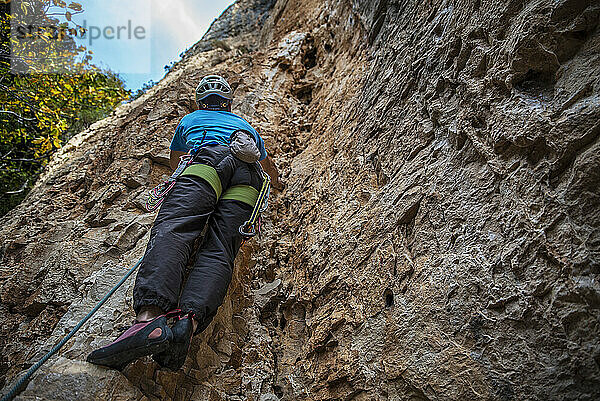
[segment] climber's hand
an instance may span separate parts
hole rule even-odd
[[[170,150],[170,165],[173,171],[176,170],[179,164],[181,156],[186,154],[186,152]]]
[[[277,167],[269,155],[264,160],[260,161],[260,163],[266,173],[270,176],[271,180],[271,184],[274,188],[279,190],[283,190],[285,186],[283,182],[279,178],[279,173]]]
[[[278,190],[281,191],[285,188],[285,184],[278,178],[274,181],[271,181],[271,186]]]

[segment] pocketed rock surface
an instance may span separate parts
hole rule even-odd
[[[2,392],[66,334],[143,254],[154,215],[143,211],[146,192],[169,174],[167,148],[179,119],[193,110],[193,91],[200,77],[211,72],[226,75],[236,90],[233,109],[259,130],[287,185],[272,194],[262,234],[239,253],[227,298],[211,325],[194,340],[184,368],[177,372],[162,371],[149,357],[131,364],[121,373],[86,364],[85,357],[92,349],[107,344],[132,322],[131,278],[65,347],[39,371],[17,400],[579,400],[600,399],[600,189],[600,3],[590,0],[537,0],[483,1],[315,0],[241,1],[215,29],[236,21],[235,10],[267,16],[261,26],[207,35],[212,46],[196,46],[148,93],[75,137],[57,154],[26,200],[1,220],[0,322]]]

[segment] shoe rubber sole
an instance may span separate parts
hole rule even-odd
[[[91,363],[117,369],[121,369],[130,362],[138,358],[167,350],[173,338],[173,334],[170,329],[166,324],[166,316],[163,315],[156,318],[139,329],[134,329],[135,324],[122,335],[114,342],[107,346],[94,351],[87,356],[86,360]],[[153,338],[147,338],[151,333],[158,328],[164,330],[159,337]],[[132,333],[127,336],[127,332],[133,329]],[[137,339],[135,337],[142,337]]]
[[[93,364],[100,365],[120,370],[125,367],[128,363],[138,358],[156,353],[159,353],[169,348],[169,338],[166,338],[165,340],[159,343],[152,344],[129,349],[116,354],[94,359],[88,357],[87,361]]]
[[[153,355],[153,359],[162,367],[175,371],[179,370],[185,363],[190,346],[191,340],[193,333],[193,327],[191,321],[187,319],[180,319],[172,329],[173,339],[168,348],[162,352],[158,352]]]
[[[175,371],[179,370],[185,363],[186,358],[188,349],[187,350],[186,344],[181,344],[175,345],[171,344],[171,346],[165,351],[161,353],[157,352],[153,357],[153,360],[159,364],[162,367]],[[174,355],[183,355],[183,357],[173,358]]]

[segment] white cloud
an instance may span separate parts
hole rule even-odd
[[[177,48],[181,51],[197,42],[207,30],[214,19],[232,3],[232,0],[193,1],[185,0],[153,0],[153,35],[157,43],[172,46]]]
[[[116,72],[120,72],[130,88],[138,88],[145,82],[151,79],[157,81],[164,75],[164,66],[179,59],[179,55],[199,40],[208,29],[210,25],[234,0],[129,0],[125,2],[121,0],[80,0],[84,8],[84,14],[75,16],[78,23],[82,23],[84,19],[97,25],[104,26],[108,25],[115,26],[124,24],[130,19],[138,25],[142,25],[147,29],[148,41],[139,41],[126,47],[127,41],[106,41],[98,40],[94,45],[94,62],[102,64]]]

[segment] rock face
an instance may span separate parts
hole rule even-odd
[[[212,23],[209,29],[203,38],[182,55],[182,60],[184,61],[202,52],[220,47],[227,51],[233,47],[238,47],[241,43],[241,48],[246,51],[251,50],[256,50],[258,42],[254,40],[256,32],[260,30],[274,5],[276,0],[238,0],[224,11],[221,16]],[[249,36],[251,40],[244,40]]]
[[[168,173],[167,147],[180,117],[193,110],[193,88],[202,75],[215,72],[227,76],[237,91],[233,108],[260,131],[288,186],[273,195],[262,238],[247,245],[239,255],[226,301],[209,327],[194,339],[185,367],[178,372],[161,371],[149,358],[130,365],[121,374],[84,363],[86,353],[110,341],[132,320],[130,279],[63,350],[46,364],[17,399],[98,400],[592,400],[600,398],[600,190],[600,4],[591,0],[432,1],[368,0],[281,0],[248,2],[269,15],[260,30],[237,32],[226,40],[229,46],[197,47],[144,96],[77,136],[57,155],[26,201],[1,221],[1,370],[6,386],[64,336],[143,253],[153,217],[140,209],[146,192]],[[243,6],[223,15],[233,21]]]

